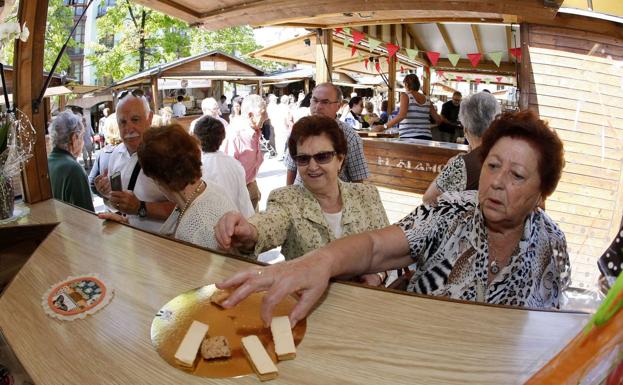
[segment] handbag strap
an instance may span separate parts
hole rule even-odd
[[[128,184],[127,190],[132,191],[133,191],[139,174],[141,169],[141,164],[137,161],[132,172],[131,177]]]

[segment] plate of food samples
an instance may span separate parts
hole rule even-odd
[[[263,381],[278,377],[277,362],[294,359],[296,355],[296,347],[302,340],[306,331],[306,320],[300,320],[292,330],[288,315],[298,301],[293,297],[287,297],[274,309],[272,323],[267,328],[260,317],[260,309],[264,293],[254,293],[231,309],[225,309],[220,305],[229,295],[229,291],[219,290],[212,284],[188,291],[172,299],[158,311],[151,325],[151,339],[153,345],[161,357],[172,366],[196,376],[217,378],[236,377],[255,373]]]

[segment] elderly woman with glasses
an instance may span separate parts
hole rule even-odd
[[[63,111],[51,123],[49,131],[53,145],[53,149],[48,158],[48,165],[53,197],[57,199],[94,212],[94,207],[87,177],[84,168],[80,166],[76,159],[82,152],[84,144],[84,127],[81,118],[70,111]]]
[[[294,126],[287,145],[303,181],[303,185],[292,185],[274,190],[269,196],[266,210],[246,220],[243,215],[237,212],[228,213],[220,219],[216,227],[216,238],[221,248],[228,251],[234,249],[255,255],[278,246],[282,247],[281,252],[287,260],[295,259],[336,239],[346,236],[384,227],[389,223],[376,188],[371,185],[344,183],[339,180],[338,175],[346,156],[347,146],[344,135],[334,119],[320,116],[302,117]],[[387,277],[382,273],[362,276],[361,280],[367,284],[378,285]]]

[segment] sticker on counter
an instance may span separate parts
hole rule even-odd
[[[113,295],[113,290],[97,274],[91,274],[82,276],[70,277],[52,286],[47,290],[42,299],[42,305],[46,314],[57,319],[70,321],[79,318],[84,318],[89,314],[94,314],[109,303]]]

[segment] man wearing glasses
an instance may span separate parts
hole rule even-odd
[[[142,141],[143,132],[150,127],[153,114],[150,109],[148,101],[140,90],[128,92],[121,92],[116,108],[116,116],[120,133],[123,143],[116,146],[110,157],[108,172],[96,177],[95,186],[99,194],[105,198],[109,207],[126,215],[130,225],[153,232],[158,232],[162,224],[172,212],[175,206],[173,202],[168,201],[151,178],[145,176],[138,162],[137,150]],[[121,181],[121,191],[112,191],[110,177],[118,172],[120,173]],[[102,218],[114,219],[103,214]]]
[[[363,151],[363,144],[362,140],[353,128],[342,122],[337,120],[338,125],[344,133],[347,143],[347,152],[344,165],[341,170],[339,176],[342,181],[349,182],[361,182],[369,177],[369,171]],[[313,89],[310,107],[311,114],[323,116],[335,119],[342,100],[342,93],[339,87],[331,83],[326,82],[318,85]],[[287,185],[298,184],[302,183],[301,175],[297,175],[297,168],[295,163],[286,151],[285,161],[287,169]]]

